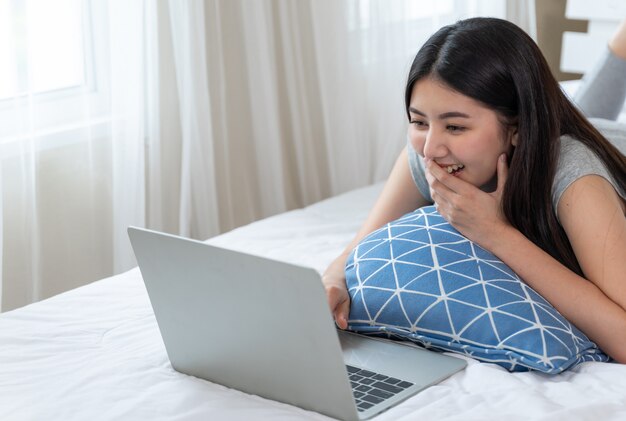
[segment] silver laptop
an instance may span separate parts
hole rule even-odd
[[[464,360],[388,340],[373,338],[337,330],[330,313],[320,275],[312,269],[217,247],[201,242],[143,229],[131,227],[128,231],[171,364],[178,371],[229,387],[345,420],[366,419],[383,411],[429,386],[439,382],[465,367]]]

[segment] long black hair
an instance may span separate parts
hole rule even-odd
[[[502,211],[510,223],[541,248],[579,275],[584,276],[564,230],[558,222],[552,203],[552,186],[558,161],[560,136],[569,135],[583,143],[594,152],[614,176],[619,188],[626,192],[626,158],[594,128],[562,92],[535,42],[522,30],[508,21],[492,18],[470,18],[442,28],[429,38],[416,55],[410,70],[405,93],[407,117],[413,85],[424,77],[432,77],[460,93],[476,100],[496,112],[504,126],[517,126],[517,145],[510,159],[509,170],[502,197]]]

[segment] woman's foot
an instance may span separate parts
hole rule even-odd
[[[609,47],[614,54],[619,57],[626,60],[626,19],[621,22],[621,23],[617,31],[613,36],[609,42]]]

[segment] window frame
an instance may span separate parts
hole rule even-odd
[[[21,143],[32,138],[37,148],[47,149],[78,142],[85,138],[86,130],[93,136],[102,135],[111,119],[110,112],[108,41],[108,12],[106,2],[91,0],[80,1],[82,19],[83,67],[85,75],[83,84],[43,92],[22,94],[0,100],[0,146],[4,155],[10,155],[22,149]]]

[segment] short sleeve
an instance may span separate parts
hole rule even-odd
[[[552,190],[552,198],[553,206],[558,219],[558,204],[563,193],[573,182],[587,175],[597,175],[606,179],[616,190],[620,196],[626,199],[626,193],[618,188],[615,180],[606,168],[601,160],[586,146],[581,142],[566,136],[562,136],[560,140],[560,154]]]
[[[425,172],[424,164],[422,159],[417,153],[411,144],[407,137],[407,146],[409,165],[412,177],[419,191],[422,195],[427,201],[431,202],[433,201],[430,194],[430,190],[426,179]]]

